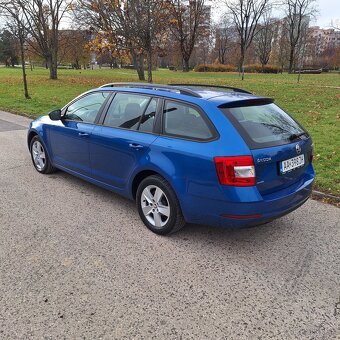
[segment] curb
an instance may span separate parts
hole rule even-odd
[[[313,195],[324,198],[327,198],[338,201],[340,202],[340,197],[338,196],[333,195],[324,193],[319,191],[313,190],[312,193]]]

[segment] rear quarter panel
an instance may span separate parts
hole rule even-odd
[[[205,101],[200,102],[197,99],[196,102],[206,113],[208,117],[214,125],[219,134],[216,140],[206,142],[202,142],[189,140],[167,136],[160,136],[152,143],[149,154],[145,158],[133,177],[141,170],[152,170],[157,172],[165,178],[172,186],[176,193],[179,200],[185,217],[188,222],[198,218],[202,213],[206,213],[207,206],[197,205],[197,202],[203,202],[209,200],[219,200],[226,201],[228,196],[231,200],[239,200],[242,195],[238,190],[232,187],[223,187],[219,184],[215,168],[214,157],[219,156],[249,155],[251,154],[249,149],[236,130],[216,107],[215,105]],[[257,191],[254,190],[253,197],[248,197],[249,200],[253,200],[258,199]],[[244,188],[237,188],[245,192]],[[247,196],[249,196],[249,190],[247,190]]]

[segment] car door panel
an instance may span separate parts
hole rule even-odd
[[[156,135],[135,131],[102,126],[96,126],[93,131],[91,138],[90,149],[90,159],[92,170],[92,177],[111,186],[121,189],[125,188],[129,179],[130,175],[138,164],[142,162],[142,159],[148,157],[150,149],[150,145],[155,141],[158,136]]]
[[[142,94],[121,93],[117,93],[107,110],[102,126],[96,126],[91,137],[90,150],[90,159],[92,170],[92,177],[97,180],[117,189],[122,190],[126,189],[131,174],[135,171],[136,167],[148,157],[150,149],[149,145],[159,136],[152,133],[158,100]],[[138,131],[139,127],[142,127],[143,131]]]
[[[65,121],[60,125],[55,125],[50,127],[49,132],[49,137],[52,153],[53,163],[57,166],[63,167],[77,172],[81,174],[89,176],[91,175],[91,171],[89,159],[89,139],[91,136],[94,125],[73,121]]]
[[[91,171],[89,155],[89,141],[91,137],[92,131],[104,105],[111,94],[98,91],[97,92],[89,93],[72,102],[64,111],[64,116],[61,120],[49,126],[48,131],[49,144],[51,145],[51,151],[53,163],[56,167],[68,169],[76,172],[82,175],[91,176]]]

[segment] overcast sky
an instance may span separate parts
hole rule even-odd
[[[330,25],[331,21],[340,20],[340,1],[338,0],[317,0],[317,4],[319,12],[317,16],[316,23],[319,26],[323,27],[327,27]]]
[[[330,26],[332,19],[334,23],[336,20],[340,21],[340,0],[316,0],[315,4],[318,11],[316,14],[316,18],[310,22],[310,26],[319,26],[323,28],[326,28]],[[213,17],[218,18],[223,10],[223,5],[219,8],[218,4],[213,10]],[[285,15],[281,12],[276,10],[277,11],[273,11],[274,15],[279,17],[283,17]],[[224,0],[220,1],[217,1],[217,3],[223,4]]]

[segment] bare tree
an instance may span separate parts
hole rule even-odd
[[[214,31],[215,29],[215,49],[217,52],[218,58],[218,62],[221,64],[225,64],[227,52],[233,47],[233,39],[234,31],[228,19],[229,18],[223,17],[216,25]]]
[[[139,80],[145,80],[144,71],[144,55],[140,49],[140,46],[137,44],[136,37],[132,35],[129,19],[129,14],[127,10],[125,2],[118,0],[78,0],[74,13],[77,21],[80,26],[86,25],[91,28],[95,35],[101,38],[97,40],[101,43],[106,40],[106,45],[111,47],[107,49],[112,59],[114,52],[124,48],[130,52],[136,69],[138,74]]]
[[[280,67],[281,71],[281,73],[283,73],[283,69],[287,66],[289,59],[288,57],[289,53],[289,41],[286,34],[286,29],[285,31],[284,26],[278,37],[276,45],[276,60]]]
[[[251,44],[256,33],[259,20],[263,14],[266,10],[270,0],[234,0],[231,2],[226,2],[226,6],[233,20],[233,22],[237,30],[239,36],[240,52],[240,65],[242,73],[242,80],[244,80],[244,64],[246,52]]]
[[[25,44],[27,37],[27,32],[25,28],[27,24],[25,17],[22,12],[15,7],[11,1],[0,1],[0,8],[4,13],[4,15],[7,20],[6,24],[7,28],[18,40],[20,49],[21,65],[23,77],[24,95],[26,99],[32,99],[29,95],[27,82],[27,78],[25,64]]]
[[[148,77],[148,81],[152,83],[152,71],[154,50],[158,40],[164,31],[167,25],[167,15],[166,2],[162,0],[158,1],[146,0],[130,0],[126,1],[120,0],[79,0],[77,8],[75,12],[80,24],[87,24],[101,34],[105,34],[111,45],[116,49],[125,49],[130,52],[140,80],[145,80],[144,71],[144,59],[145,53],[147,58]]]
[[[303,40],[303,35],[307,30],[309,23],[309,17],[312,16],[315,11],[314,4],[315,0],[284,0],[284,3],[283,3],[286,15],[284,19],[288,34],[290,48],[289,55],[289,66],[288,70],[290,74],[295,66],[296,54],[298,45],[301,44],[301,40]]]
[[[160,40],[166,29],[168,21],[166,1],[158,0],[160,1],[146,0],[134,0],[132,1],[126,2],[127,11],[126,12],[129,28],[130,35],[135,37],[137,45],[145,51],[147,58],[148,82],[152,83],[153,80],[152,75],[153,57],[155,45]]]
[[[258,32],[254,38],[255,46],[256,53],[261,63],[263,69],[264,67],[269,61],[272,49],[272,44],[274,35],[274,31],[275,19],[271,18],[270,12],[266,12],[263,16],[263,20],[258,26]]]
[[[64,16],[66,11],[69,10],[72,0],[12,0],[11,2],[17,9],[21,11],[26,23],[25,28],[29,35],[28,41],[36,51],[36,53],[40,55],[45,59],[50,71],[50,79],[57,79],[57,66],[58,44],[59,27],[61,21]]]
[[[192,0],[188,1],[178,0],[170,0],[171,23],[170,28],[175,38],[179,44],[183,60],[183,72],[189,72],[189,61],[202,26],[206,17],[206,13],[205,0]]]

